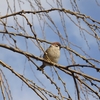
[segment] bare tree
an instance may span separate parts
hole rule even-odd
[[[35,94],[38,98],[38,100],[99,100],[100,98],[100,60],[99,62],[100,56],[100,36],[99,38],[100,32],[100,21],[92,16],[81,12],[81,8],[79,3],[83,0],[2,0],[0,7],[2,10],[0,14],[0,86],[1,90],[0,92],[1,96],[2,96],[0,100],[13,100],[14,95],[12,95],[12,86],[14,85],[16,90],[16,86],[19,81],[13,82],[8,81],[13,77],[17,78],[21,80],[21,88],[28,86]],[[42,58],[42,56],[47,47],[54,41],[59,41],[61,44],[61,56],[60,60],[58,64],[46,60]],[[52,67],[47,66],[44,70],[39,71],[38,69],[42,62],[46,62],[54,66]],[[91,0],[83,2],[93,2],[99,9],[100,3],[96,0]],[[7,71],[10,71],[11,77],[8,78]],[[96,11],[91,11],[91,13],[96,12]],[[32,97],[31,100],[35,100]],[[100,17],[98,11],[98,16]],[[6,71],[5,73],[5,69],[7,69]]]

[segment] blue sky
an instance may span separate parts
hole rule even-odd
[[[30,63],[29,65],[28,60],[22,55],[11,51],[0,47],[0,59],[9,65],[17,72],[21,74],[23,74],[24,67],[25,67],[25,71],[24,72],[26,77],[33,81],[37,84],[41,86],[41,85],[36,78],[36,77],[43,83],[46,88],[47,89],[52,91],[52,89],[54,93],[57,94],[57,92],[54,86],[50,85],[50,81],[46,79],[46,78],[41,72],[37,71],[35,66],[34,65]],[[71,21],[68,17],[64,16],[65,18],[67,34],[68,34],[69,40],[71,43],[76,44],[81,47],[84,51],[92,57],[99,60],[100,58],[98,55],[100,54],[96,41],[93,37],[87,34],[86,32],[84,33],[90,47],[90,50],[88,47],[84,38],[80,35],[79,28],[76,27]],[[23,87],[22,85],[22,81],[18,78],[12,73],[8,70],[7,69],[0,66],[0,67],[3,71],[7,79],[11,89],[12,95],[14,100],[34,100],[40,100],[40,98],[29,88],[24,84]],[[78,5],[81,13],[91,17],[98,21],[100,21],[100,7],[96,4],[95,0],[86,0],[88,1],[81,0],[77,0]],[[59,74],[60,74],[62,79],[66,82],[66,86],[69,92],[73,98],[75,97],[74,95],[75,91],[73,83],[73,79],[68,75],[64,74],[63,72],[58,70]],[[51,42],[58,41],[60,42],[58,35],[52,31],[46,24],[44,31],[45,37],[46,35],[46,40],[50,41]],[[55,11],[50,13],[49,14],[55,23],[63,37],[65,37],[64,31],[62,27],[61,22],[59,18],[59,14]],[[43,54],[44,53],[40,51],[38,47],[36,47],[34,43],[31,40],[27,39],[28,51],[28,52],[33,54],[37,56],[39,56]],[[34,15],[34,20],[35,32],[37,33],[37,37],[44,39],[43,38],[41,28],[39,23],[36,17],[36,15]],[[17,37],[13,37],[17,40],[17,46],[22,50],[27,51],[26,47],[26,43],[24,38],[19,37],[15,36]],[[61,56],[59,62],[59,64],[64,65],[68,65],[68,62],[66,60],[66,58],[63,50],[61,50]],[[5,1],[4,1],[0,3],[1,10],[0,11],[0,15],[2,16],[6,14],[6,12],[7,6],[5,10],[4,7],[6,3]],[[65,0],[62,0],[63,2],[63,7],[67,9],[72,10],[71,4],[70,4],[69,0],[64,1]],[[98,77],[99,73],[94,75],[92,74],[97,72],[89,69],[88,70],[84,68],[83,71],[84,71],[90,75],[97,77]],[[84,64],[85,62],[77,56],[73,55],[77,64],[78,63]],[[31,10],[30,7],[31,6],[27,3],[25,3],[22,7],[23,10]],[[43,6],[45,9],[49,9],[50,7],[46,2],[46,0],[43,1],[41,0],[41,2]],[[52,77],[52,73],[50,68],[46,66],[45,70],[47,74],[51,77]],[[63,91],[63,88],[60,82],[57,78],[54,71],[53,70],[54,76],[54,81],[56,81],[62,89]],[[7,44],[9,44],[5,37],[2,41],[2,34],[0,34],[0,43]],[[71,45],[71,48],[78,52],[82,55],[85,56],[83,52],[74,46]],[[26,22],[25,23],[25,30],[26,30],[28,34],[32,35],[32,34]],[[12,18],[8,18],[8,25],[14,25],[14,23],[12,20]],[[81,26],[88,30],[89,32],[89,27],[88,29],[86,25],[81,19]],[[51,5],[55,8],[57,7],[55,3],[52,1],[50,1],[48,0]],[[22,24],[22,18],[20,17],[18,17],[18,20],[22,26],[23,22]],[[50,45],[44,44],[40,44],[43,45],[44,49],[45,49]],[[18,4],[16,1],[16,11],[19,11]],[[55,31],[55,28],[49,20],[48,21],[48,22],[52,27]],[[34,60],[40,67],[41,63],[40,61],[39,61]],[[16,32],[16,31],[10,28],[11,29],[7,29],[11,32]],[[13,4],[12,0],[9,0],[11,6]],[[68,51],[66,51],[68,59],[69,57],[70,59]],[[75,22],[76,21],[75,17],[72,16],[72,18]],[[0,30],[4,31],[3,30],[3,27],[1,26],[0,25]],[[31,22],[30,15],[27,15],[29,19]],[[41,22],[42,27],[44,23],[41,20]],[[0,100],[3,100],[1,96],[1,93],[0,96]],[[24,31],[20,30],[18,31],[24,33],[22,32]],[[34,74],[31,69],[32,68],[34,72]],[[7,38],[9,38],[8,35]],[[11,42],[13,42],[12,39]],[[22,91],[21,88],[21,86],[22,87]],[[54,99],[49,99],[52,100]],[[31,68],[30,65],[31,64]],[[49,87],[48,85],[49,83]]]

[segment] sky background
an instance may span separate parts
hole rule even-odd
[[[52,89],[55,94],[57,93],[55,87],[52,85],[50,85],[50,81],[46,79],[46,78],[41,72],[36,70],[36,67],[31,64],[32,63],[29,64],[28,60],[22,55],[11,51],[0,47],[0,59],[9,65],[17,72],[21,74],[23,74],[23,70],[25,75],[25,76],[37,84],[41,86],[42,86],[38,81],[36,78],[36,77],[44,84],[45,88],[52,91]],[[90,47],[90,50],[89,47],[87,45],[85,40],[81,37],[79,29],[72,23],[68,17],[64,16],[65,17],[66,27],[69,39],[69,41],[82,47],[87,54],[91,55],[91,57],[92,57],[99,60],[100,58],[98,55],[100,54],[100,52],[98,49],[97,43],[95,39],[91,36],[85,33],[86,38]],[[22,81],[18,78],[12,73],[7,69],[0,66],[6,77],[10,86],[12,95],[13,96],[13,100],[40,100],[40,98],[29,88],[28,88],[24,83],[22,87]],[[98,21],[100,21],[100,6],[97,6],[95,0],[76,0],[81,13],[90,16],[94,19]],[[69,92],[73,98],[75,98],[74,93],[75,95],[75,88],[74,90],[73,80],[70,76],[65,74],[59,70],[58,71],[59,73],[62,78],[66,83],[66,86]],[[45,26],[44,32],[46,39],[47,40],[51,42],[57,41],[60,42],[58,35],[53,32],[48,26]],[[65,35],[62,27],[60,19],[58,14],[55,10],[54,12],[50,12],[49,14],[55,23],[56,23],[57,27],[64,38]],[[28,39],[27,42],[28,48],[28,52],[34,54],[35,56],[39,56],[43,54],[43,52],[36,47],[34,43]],[[37,19],[36,15],[34,15],[34,20],[35,32],[37,33],[37,37],[43,39],[43,35],[41,29],[40,24]],[[24,38],[18,37],[16,35],[17,45],[21,50],[27,51],[26,47],[26,43]],[[0,16],[2,16],[6,15],[7,9],[7,7],[6,0],[0,2]],[[68,63],[66,60],[65,55],[63,50],[61,50],[61,55],[60,59],[58,63],[65,66],[69,64]],[[63,4],[63,8],[67,9],[72,10],[72,6],[71,5],[70,0],[62,0]],[[100,79],[98,74],[94,74],[97,72],[93,70],[90,71],[84,68],[83,71],[85,71],[85,73],[87,73],[92,76],[94,76]],[[41,0],[40,0],[42,5],[45,9],[49,9],[51,8],[50,5],[47,4],[46,0]],[[24,10],[31,10],[29,3],[25,2],[27,3],[22,4],[21,9]],[[5,44],[9,44],[6,38],[2,38],[2,36],[4,35],[0,34],[0,45],[1,43]],[[84,64],[85,62],[78,57],[77,58],[74,54],[74,58],[77,64],[78,63]],[[46,67],[45,70],[48,75],[52,77],[51,69],[48,67]],[[54,81],[56,81],[58,85],[62,88],[61,82],[58,80],[56,74],[54,77]],[[25,25],[25,29],[28,33],[28,34],[32,35],[28,26],[27,25],[26,21],[24,24]],[[9,25],[14,25],[14,22],[12,21],[12,17],[10,18],[8,18],[7,23]],[[57,8],[56,3],[55,3],[51,0],[47,0],[54,8]],[[71,48],[78,52],[84,56],[84,54],[78,49],[71,45]],[[81,21],[81,26],[88,30],[89,32],[89,30],[84,22]],[[19,15],[18,17],[18,21],[19,21],[22,26],[23,24],[22,19]],[[18,4],[18,2],[16,2],[16,12],[19,11],[20,11]],[[13,8],[13,0],[8,0],[11,7]],[[43,45],[44,49],[45,49],[50,45],[44,44],[40,44]],[[16,32],[16,31],[10,28],[7,29],[11,32]],[[34,60],[36,61],[39,67],[42,64],[40,63],[42,62]],[[47,20],[50,25],[55,29],[51,22],[48,20]],[[4,100],[3,99],[0,92],[0,100]],[[28,15],[26,16],[30,19],[28,20],[31,21],[30,15]],[[3,28],[0,24],[0,30],[4,31],[3,30]],[[76,20],[74,16],[73,15],[72,18],[75,22]],[[19,32],[22,32],[22,30],[19,30]],[[43,25],[42,21],[41,24],[42,25]],[[50,100],[54,100],[52,99],[50,98]],[[35,8],[37,9],[36,5]],[[7,38],[9,38],[8,35]],[[69,56],[68,52],[67,53]],[[33,73],[32,71],[33,68]],[[24,69],[25,67],[25,71]],[[49,83],[49,87],[48,85]]]

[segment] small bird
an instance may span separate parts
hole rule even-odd
[[[43,58],[47,60],[51,61],[55,63],[57,63],[60,57],[60,52],[61,46],[59,42],[54,42],[54,44],[53,42],[45,52],[47,53],[44,53]],[[43,63],[40,67],[39,70],[43,70],[44,67],[48,65],[50,66],[52,66],[44,62]]]

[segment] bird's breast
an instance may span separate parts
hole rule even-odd
[[[57,63],[60,56],[60,50],[59,50],[55,48],[52,48],[48,50],[47,53],[47,54],[51,61],[55,62],[56,63]]]

